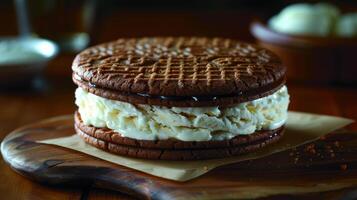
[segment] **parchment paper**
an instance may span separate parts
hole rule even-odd
[[[82,152],[104,160],[144,172],[156,176],[177,181],[186,181],[197,177],[219,166],[251,159],[259,158],[300,145],[301,144],[314,140],[323,135],[345,126],[353,122],[353,120],[339,117],[298,112],[294,112],[290,111],[288,117],[285,134],[282,139],[276,143],[263,148],[256,152],[247,154],[240,156],[222,159],[217,159],[201,161],[171,161],[149,160],[130,158],[111,154],[91,146],[87,144],[78,136],[74,134],[73,136],[37,141],[41,143],[50,144],[64,147]]]

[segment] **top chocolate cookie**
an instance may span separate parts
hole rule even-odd
[[[218,38],[199,38],[195,37],[185,38],[164,37],[160,38],[121,39],[89,48],[77,55],[72,65],[74,82],[83,88],[102,97],[134,103],[138,103],[171,106],[210,106],[223,104],[228,106],[266,96],[276,91],[285,83],[285,68],[278,57],[268,50],[261,47],[228,39]]]

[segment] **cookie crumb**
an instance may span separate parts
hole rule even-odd
[[[316,153],[315,144],[309,144],[311,145],[307,145],[305,149],[305,152],[309,153],[313,155],[317,154]]]

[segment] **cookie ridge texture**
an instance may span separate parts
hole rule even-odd
[[[77,84],[82,83],[94,89],[98,88],[116,93],[148,97],[155,96],[172,96],[176,97],[195,96],[249,96],[251,91],[258,91],[254,95],[267,93],[285,83],[285,68],[278,57],[270,51],[258,46],[229,39],[219,38],[191,37],[155,37],[153,38],[137,38],[121,39],[89,48],[77,55],[72,66],[74,79]]]

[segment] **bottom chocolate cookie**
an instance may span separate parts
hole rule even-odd
[[[78,113],[75,113],[75,129],[78,135],[84,139],[84,141],[96,147],[115,154],[137,158],[167,160],[197,160],[221,158],[239,155],[255,151],[269,144],[276,142],[282,137],[284,129],[283,127],[273,130],[265,131],[261,131],[248,135],[240,136],[224,141],[213,141],[191,142],[172,140],[153,141],[143,140],[137,140],[130,138],[121,137],[118,133],[106,128],[98,128],[91,126],[84,125]]]

